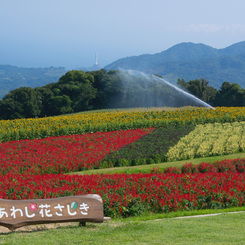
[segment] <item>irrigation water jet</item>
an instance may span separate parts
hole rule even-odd
[[[159,79],[164,82],[178,91],[179,91],[184,94],[192,98],[198,102],[204,105],[204,107],[206,107],[214,109],[212,106],[198,98],[193,95],[174,85],[164,79],[159,77],[155,75],[152,75],[154,79]]]
[[[205,107],[209,108],[214,109],[213,107],[200,99],[178,87],[174,85],[162,78],[155,75],[149,75],[143,72],[131,70],[119,70],[118,75],[120,79],[121,85],[121,94],[117,96],[117,100],[114,101],[117,108],[120,107],[162,107],[166,106],[173,107],[192,106]]]

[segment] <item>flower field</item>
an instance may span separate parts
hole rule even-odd
[[[195,128],[193,124],[188,125],[167,125],[169,126],[159,128],[148,134],[137,141],[131,144],[119,149],[105,157],[101,164],[103,167],[110,166],[127,166],[147,164],[158,163],[166,161],[166,155],[170,147],[176,145],[179,140],[184,136],[189,134]]]
[[[125,110],[117,111],[84,113],[65,116],[47,117],[46,118],[34,119],[0,120],[0,142],[7,141],[26,139],[44,138],[50,136],[55,136],[90,133],[97,132],[103,132],[119,130],[155,127],[162,127],[170,124],[174,125],[185,124],[201,124],[218,122],[222,123],[224,122],[245,121],[245,107],[231,107],[229,108],[223,107],[212,109],[187,107],[186,108],[174,110],[156,110],[140,111]]]
[[[218,123],[201,125],[197,125],[193,131],[185,137],[181,138],[177,144],[168,151],[167,156],[168,161],[180,160],[191,159],[198,157],[203,157],[219,155],[225,155],[245,151],[245,122],[235,122],[233,123]]]
[[[78,175],[64,175],[70,172],[109,167],[158,163],[158,162],[232,153],[245,151],[245,108],[219,108],[213,109],[187,107],[173,110],[121,110],[117,111],[84,113],[65,116],[36,119],[25,119],[0,121],[0,198],[9,199],[19,199],[50,198],[71,195],[78,195],[90,193],[97,193],[103,197],[105,215],[126,217],[147,212],[167,212],[171,211],[213,208],[222,208],[245,205],[245,159],[228,160],[214,163],[202,163],[197,166],[190,164],[183,165],[182,168],[165,168],[164,172],[154,167],[149,174]]]
[[[43,139],[25,140],[1,143],[0,148],[0,168],[2,174],[10,173],[13,174],[34,174],[63,173],[88,169],[99,168],[100,161],[108,154],[112,151],[114,151],[126,145],[128,145],[139,139],[145,135],[153,131],[153,127],[146,129],[141,129],[121,131],[103,132],[105,133],[99,132],[92,134],[77,135],[53,137]]]
[[[107,132],[86,133],[82,135],[73,135],[52,137],[48,137],[43,139],[25,140],[6,142],[0,143],[0,166],[2,174],[11,173],[32,174],[65,173],[90,169],[148,164],[157,163],[168,161],[182,160],[215,155],[221,155],[241,152],[245,152],[245,122],[236,122],[232,123],[218,123],[193,126],[193,124],[185,125],[169,125],[165,127],[129,130],[123,130]]]
[[[8,174],[4,175],[0,175],[0,198],[11,199],[19,199],[50,198],[71,195],[80,195],[90,193],[96,193],[102,196],[104,203],[104,209],[105,215],[126,217],[130,215],[137,215],[148,211],[155,212],[165,212],[181,210],[188,210],[210,208],[222,208],[245,205],[245,160],[237,160],[233,161],[224,161],[216,164],[216,167],[212,167],[213,164],[203,163],[195,168],[200,170],[192,174],[193,165],[183,166],[182,173],[164,173],[134,174],[94,175],[90,176],[54,174],[44,175],[14,175]]]

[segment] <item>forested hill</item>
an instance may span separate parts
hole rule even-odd
[[[146,54],[138,56],[129,57],[120,59],[104,67],[107,71],[116,70],[120,68],[144,71],[150,74],[158,74],[167,80],[173,83],[177,83],[178,78],[188,81],[203,78],[208,81],[210,86],[219,89],[223,82],[237,83],[244,88],[245,86],[245,41],[243,42],[237,43],[223,49],[217,49],[203,44],[185,43],[178,44],[160,53],[154,54]],[[43,86],[50,83],[57,82],[61,76],[65,74],[68,71],[63,67],[33,68],[23,68],[15,66],[5,65],[0,65],[0,100],[10,91],[22,87],[31,87],[33,88]]]
[[[196,106],[203,106],[203,103],[198,103],[198,100],[194,99],[179,90],[174,88],[166,83],[158,76],[146,76],[145,74],[117,71],[108,71],[101,69],[102,70],[85,72],[78,70],[73,70],[60,77],[59,81],[35,88],[25,87],[18,88],[8,93],[0,102],[0,119],[32,118],[74,113],[89,110],[113,108],[152,107],[160,107],[165,106],[169,107]],[[204,79],[198,79],[187,81],[183,79],[178,79],[178,86],[189,92],[200,99],[213,106],[245,106],[245,89],[235,83],[224,82],[218,90],[209,85],[208,81]]]
[[[68,71],[64,69],[66,68],[60,67],[38,68],[23,68],[15,66],[5,65],[0,65],[0,100],[5,95],[11,90],[21,87],[32,87],[32,88],[45,85],[50,83],[53,82],[57,82],[61,76],[65,74]]]
[[[124,58],[118,60],[106,66],[105,69],[110,70],[121,69],[129,69],[143,71],[152,74],[158,74],[162,76],[170,82],[176,82],[178,78],[182,78],[188,81],[198,78],[203,78],[209,81],[209,85],[219,89],[224,81],[241,84],[240,85],[245,88],[245,41],[243,42],[237,43],[223,49],[217,49],[203,44],[185,43],[178,44],[163,52],[151,55],[149,54]]]

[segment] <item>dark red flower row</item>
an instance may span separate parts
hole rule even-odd
[[[213,163],[203,162],[197,165],[191,164],[193,163],[188,163],[184,164],[181,168],[179,167],[168,167],[162,170],[158,167],[154,167],[151,171],[151,173],[195,173],[216,172],[225,172],[229,171],[234,172],[239,172],[244,173],[245,171],[245,159],[241,159],[237,158],[239,159],[227,159],[219,161],[217,161]]]

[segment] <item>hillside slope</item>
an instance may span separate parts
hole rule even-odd
[[[109,70],[122,69],[127,69],[138,70],[153,74],[157,74],[161,75],[168,80],[175,83],[178,78],[183,78],[187,81],[195,79],[204,78],[208,80],[213,87],[219,88],[224,81],[228,81],[239,84],[245,88],[245,42],[241,42],[222,49],[217,49],[203,44],[185,43],[178,44],[163,52],[151,55],[147,54],[143,55],[124,58],[118,60],[106,66],[105,69]]]
[[[15,66],[5,65],[0,65],[0,100],[5,95],[11,90],[21,87],[33,87],[31,88],[42,86],[53,82],[57,82],[59,78],[67,72],[63,67],[36,68],[23,68]]]

